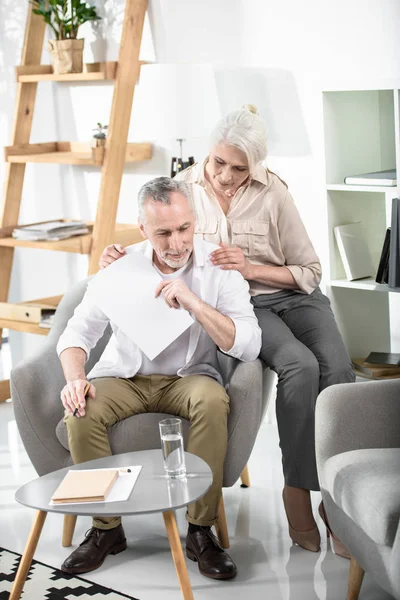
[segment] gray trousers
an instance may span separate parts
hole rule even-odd
[[[354,382],[355,376],[351,361],[337,326],[328,298],[318,288],[309,295],[287,290],[271,294],[254,296],[252,300],[262,333],[262,346],[260,357],[278,376],[276,411],[282,457],[284,478],[286,485],[311,490],[319,490],[315,454],[315,441],[314,418],[316,400],[320,391],[333,384],[348,382]]]

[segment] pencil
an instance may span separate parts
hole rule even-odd
[[[89,390],[91,384],[89,383],[91,382],[87,382],[85,386],[83,394],[85,398]],[[78,410],[79,410],[79,406],[77,406],[74,411],[73,415],[74,417],[77,416]]]

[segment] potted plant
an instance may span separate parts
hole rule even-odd
[[[105,148],[108,127],[107,125],[103,125],[98,121],[97,127],[92,130],[96,133],[93,134],[92,153],[92,157],[94,164],[99,165],[103,163]]]
[[[44,20],[50,27],[55,35],[56,40],[49,40],[49,47],[54,73],[73,73],[82,72],[83,68],[83,53],[84,39],[77,39],[79,27],[88,21],[100,20],[95,7],[87,5],[86,1],[78,0],[31,0],[34,14],[42,16]]]

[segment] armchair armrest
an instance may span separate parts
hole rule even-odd
[[[60,392],[65,383],[60,362],[56,353],[55,348],[47,345],[41,352],[34,357],[19,364],[12,370],[10,378],[13,406],[17,424],[25,448],[37,472],[41,475],[65,466],[70,454],[61,445],[56,436],[56,424],[63,418],[64,410],[60,398]]]
[[[262,397],[263,365],[259,359],[252,362],[238,362],[229,382],[228,392],[230,399],[230,412],[228,420],[228,448],[224,468],[224,481],[223,485],[228,487],[234,484],[239,477],[241,472],[246,465],[254,445],[261,422],[263,395]]]

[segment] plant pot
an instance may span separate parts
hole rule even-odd
[[[92,148],[91,146],[93,164],[97,165],[102,165],[104,159],[106,139],[96,138],[94,138]]]
[[[80,73],[83,69],[83,55],[84,39],[68,39],[66,40],[49,40],[48,42],[54,74],[72,73]]]

